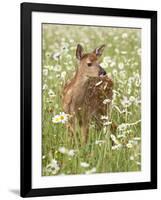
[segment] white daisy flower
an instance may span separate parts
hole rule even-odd
[[[121,144],[117,144],[117,145],[112,146],[112,150],[117,150],[121,148],[123,146]]]
[[[53,159],[52,159],[50,163],[51,164],[48,164],[46,168],[47,168],[47,170],[53,174],[53,175],[57,173],[60,169],[60,167],[57,160]]]
[[[58,151],[63,154],[65,154],[69,151],[64,147],[59,147]]]
[[[119,54],[120,50],[119,52],[119,49],[116,48],[114,49],[115,53]]]
[[[48,96],[52,98],[56,96],[54,92],[50,89],[49,90],[48,95],[50,95]]]
[[[123,33],[122,36],[123,39],[125,39],[129,36],[128,35],[127,33]]]
[[[105,99],[103,102],[103,104],[107,104],[111,102],[111,100],[109,99]]]
[[[43,69],[43,75],[46,76],[48,75],[48,69]]]
[[[133,140],[140,141],[142,139],[139,137],[134,137]]]
[[[137,165],[141,165],[141,163],[137,161],[136,162]]]
[[[84,168],[88,168],[90,165],[89,164],[85,162],[82,162],[81,161],[80,166]]]
[[[57,65],[54,66],[53,70],[57,72],[61,71],[62,67],[61,66],[57,64]]]
[[[130,96],[129,100],[131,101],[129,102],[134,102],[135,101],[135,97],[134,96]]]
[[[64,80],[66,76],[66,71],[62,71],[64,72],[61,72],[61,79],[63,79]]]
[[[48,87],[48,85],[46,84],[43,85],[43,90],[46,90]]]
[[[63,124],[67,122],[68,121],[68,117],[69,115],[63,112],[60,113],[60,114],[53,117],[52,120],[53,123],[63,123]]]
[[[126,130],[128,125],[125,123],[123,123],[121,124],[116,128],[120,131],[125,131]]]
[[[130,160],[134,160],[134,156],[130,156]]]
[[[113,76],[117,76],[118,73],[116,69],[113,69],[112,74],[113,72]]]
[[[49,71],[53,70],[53,66],[51,65],[45,65],[44,68],[49,70]]]
[[[119,63],[118,66],[118,67],[121,71],[124,67],[124,64],[123,63]]]
[[[127,55],[127,51],[121,51],[121,54],[125,55],[126,53]]]
[[[93,168],[92,169],[85,172],[87,174],[91,174],[96,172],[96,168],[95,167]]]
[[[113,60],[110,64],[110,66],[111,68],[115,66],[116,64],[115,60],[114,62]]]
[[[120,71],[120,73],[119,74],[122,79],[125,79],[126,77],[126,72],[124,71]]]
[[[106,121],[108,122],[104,122],[103,125],[103,126],[107,126],[112,124],[112,122]]]
[[[59,116],[61,121],[61,123],[66,123],[68,120],[68,114],[64,113],[65,112],[61,112]]]
[[[138,49],[137,52],[138,55],[141,56],[141,49]]]
[[[102,120],[108,120],[108,116],[103,116],[102,114],[101,119]]]
[[[128,148],[132,148],[134,146],[130,143],[127,143],[126,146]]]
[[[96,146],[98,143],[98,145],[106,143],[105,142],[105,140],[96,140],[95,142]]]
[[[73,157],[75,154],[75,150],[74,149],[70,149],[70,151],[69,149],[67,153],[68,155],[69,156]]]
[[[56,115],[52,118],[52,122],[55,123],[60,123],[61,120],[60,119],[59,115]]]
[[[60,57],[60,53],[58,52],[54,54],[53,55],[53,59],[57,61]]]
[[[118,140],[116,139],[115,135],[111,134],[110,136],[113,142],[117,145],[119,145],[120,144]]]
[[[121,99],[121,103],[124,107],[128,107],[132,104],[131,103],[127,97],[125,96],[124,96],[122,101]]]
[[[111,63],[111,61],[112,61],[110,56],[107,56],[103,58],[103,62],[106,63]]]

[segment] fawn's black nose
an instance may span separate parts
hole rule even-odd
[[[100,66],[99,76],[105,76],[106,75],[106,71],[101,67]]]

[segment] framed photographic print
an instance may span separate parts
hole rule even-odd
[[[157,189],[157,11],[151,11],[75,6],[27,3],[21,3],[21,10],[21,196],[25,197],[49,195],[56,195],[103,192],[150,189]]]

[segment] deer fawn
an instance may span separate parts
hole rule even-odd
[[[76,72],[73,78],[69,82],[65,84],[63,94],[63,106],[64,112],[71,115],[70,123],[70,127],[72,134],[76,134],[76,124],[78,123],[80,127],[83,140],[85,144],[87,142],[90,122],[92,120],[94,120],[98,129],[102,127],[101,120],[101,115],[109,115],[112,96],[113,81],[107,76],[105,70],[99,65],[98,58],[102,55],[105,45],[95,49],[92,53],[88,53],[84,54],[82,46],[78,43],[76,52],[76,56],[79,62]],[[109,99],[108,103],[103,104],[104,99]]]

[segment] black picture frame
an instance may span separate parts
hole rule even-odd
[[[107,8],[89,7],[66,5],[36,4],[38,3],[22,3],[21,6],[21,142],[21,186],[20,193],[22,197],[46,196],[47,195],[58,195],[88,193],[110,192],[117,191],[142,190],[145,189],[157,189],[157,12],[155,11],[135,10],[123,9]],[[31,130],[32,126],[32,77],[32,63],[31,65],[32,58],[31,49],[32,45],[31,28],[32,11],[42,12],[70,13],[79,14],[93,15],[116,16],[126,17],[141,18],[146,18],[150,19],[151,23],[151,88],[149,88],[151,91],[151,164],[150,162],[151,170],[151,181],[149,182],[129,183],[101,185],[65,187],[51,188],[42,188],[32,189],[32,134],[33,134]]]

